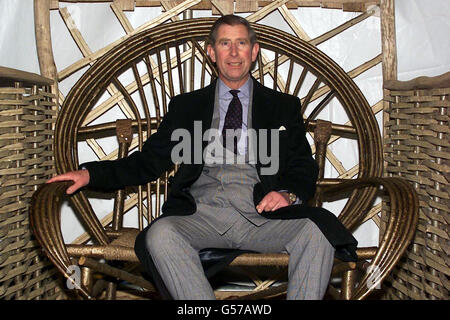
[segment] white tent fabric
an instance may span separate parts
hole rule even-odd
[[[437,76],[450,70],[450,2],[446,0],[396,0],[396,33],[398,64],[398,80],[407,80],[420,76]],[[40,74],[36,49],[33,14],[33,0],[0,0],[0,14],[2,22],[0,26],[0,65]],[[356,26],[345,31],[338,36],[318,46],[322,50],[348,71],[381,53],[380,18],[374,15]],[[100,49],[124,35],[124,31],[109,7],[109,3],[87,4],[60,2],[60,7],[66,7],[75,23],[92,51]],[[340,10],[313,8],[301,8],[292,12],[309,36],[314,38],[359,14]],[[83,57],[76,46],[57,11],[51,11],[51,20],[53,49],[57,69],[61,70]],[[355,79],[371,106],[382,99],[382,81],[381,66],[379,65]],[[361,246],[378,245],[378,227],[370,220],[354,232]],[[83,230],[68,207],[64,207],[63,216],[63,235],[70,242],[79,236]],[[134,28],[139,26],[146,21],[161,14],[161,8],[141,8],[132,12],[124,12]],[[277,11],[258,22],[276,27],[287,32],[293,33]],[[346,150],[346,154],[337,154],[346,167],[351,167],[357,157],[357,151],[348,153],[347,145],[332,151]],[[60,83],[60,89],[65,97],[71,87],[82,73],[84,68]],[[105,214],[112,209],[111,204],[99,199],[95,206],[102,207]],[[339,115],[330,112],[325,115],[329,120],[340,122]],[[331,211],[336,211],[345,204],[339,201],[329,205]],[[210,16],[211,11],[194,11],[194,17]],[[126,220],[127,225],[136,225],[135,221]],[[381,127],[381,116],[377,117]],[[88,160],[80,158],[80,162]]]

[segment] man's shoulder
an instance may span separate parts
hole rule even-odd
[[[169,110],[170,111],[179,115],[180,113],[184,114],[183,116],[197,112],[198,112],[198,108],[202,108],[209,101],[214,88],[214,83],[211,84],[203,88],[194,90],[190,92],[185,92],[174,96],[170,99]]]
[[[254,96],[258,104],[259,108],[264,107],[274,114],[278,114],[283,117],[291,117],[295,114],[296,118],[298,113],[300,110],[300,105],[301,103],[299,98],[293,95],[275,90],[267,87],[256,81],[255,80],[254,89]]]

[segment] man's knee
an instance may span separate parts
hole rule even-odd
[[[152,254],[163,251],[166,246],[173,245],[173,241],[174,237],[177,237],[177,229],[170,218],[171,217],[165,217],[154,222],[148,229],[145,235],[145,242],[148,252]]]
[[[305,242],[305,238],[312,244],[326,248],[331,248],[332,246],[326,237],[317,225],[311,220],[306,218],[305,224],[302,231],[303,231],[301,237],[303,242],[304,240]]]

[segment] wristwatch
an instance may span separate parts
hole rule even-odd
[[[297,199],[297,195],[293,193],[289,192],[288,194],[289,198],[289,204],[291,205],[296,202]]]

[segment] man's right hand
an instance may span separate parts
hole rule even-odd
[[[66,193],[68,194],[72,194],[89,183],[90,179],[89,172],[88,170],[76,170],[78,171],[74,171],[68,172],[64,174],[58,175],[48,180],[46,183],[50,183],[64,181],[72,181],[75,183],[68,188],[67,187]]]

